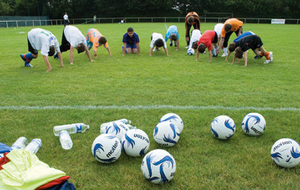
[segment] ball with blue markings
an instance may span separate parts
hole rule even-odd
[[[300,145],[295,140],[288,138],[283,138],[281,139],[280,139],[274,143],[271,149],[271,157],[274,163],[279,166],[286,168],[289,168],[294,167],[298,165],[300,161]]]
[[[226,140],[231,138],[234,134],[236,130],[235,124],[233,120],[229,116],[223,115],[221,115],[215,118],[214,119],[211,124],[211,131],[214,136],[215,137],[222,140]]]
[[[154,129],[153,133],[153,137],[154,139],[159,145],[169,147],[174,146],[178,141],[180,137],[180,133],[178,127],[171,122],[171,121],[168,120],[163,122],[158,123]]]
[[[143,174],[146,179],[151,182],[157,184],[163,184],[170,181],[174,176],[176,169],[176,164],[175,160],[171,154],[165,150],[160,149],[156,149],[151,151],[145,155],[142,161],[141,168]]]
[[[128,125],[123,123],[124,122],[119,121],[115,121],[113,122],[112,122],[105,126],[100,128],[100,133],[103,134],[108,134],[116,136],[120,141],[121,141],[121,140],[124,135],[129,129]]]
[[[184,126],[183,121],[180,116],[174,113],[168,113],[163,116],[161,118],[159,122],[162,123],[160,122],[168,121],[168,120],[178,127],[179,131],[179,133],[181,133],[183,129]]]
[[[98,161],[102,163],[107,163],[107,164],[115,162],[120,157],[122,149],[122,146],[119,139],[112,135],[106,134],[101,134],[95,139],[92,145],[92,154],[95,158]]]
[[[193,48],[189,48],[187,51],[187,55],[194,55],[195,54],[195,50]]]
[[[143,130],[139,129],[131,129],[126,132],[121,141],[122,146],[125,153],[130,156],[137,157],[144,155],[148,150],[150,145],[150,141],[148,136]]]
[[[261,114],[257,113],[248,113],[244,118],[242,122],[242,128],[245,133],[246,134],[252,136],[258,136],[262,134],[265,131],[266,127],[266,123],[265,119]]]

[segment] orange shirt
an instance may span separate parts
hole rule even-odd
[[[195,20],[194,22],[190,23],[190,25],[193,25],[197,23],[195,22],[199,22],[200,24],[200,19],[199,15],[195,12],[189,12],[185,17],[185,24],[187,24],[187,21],[190,16],[194,16]]]
[[[89,41],[89,42],[93,43],[93,50],[96,51],[97,51],[97,47],[101,46],[103,44],[99,45],[99,40],[101,36],[104,36],[96,29],[89,29],[87,33],[87,38]],[[108,43],[106,42],[104,46],[107,48],[108,48]]]
[[[238,30],[243,26],[243,22],[235,18],[230,18],[232,19],[227,19],[224,24],[221,32],[221,37],[223,37],[224,38],[226,34],[225,27],[226,24],[231,24],[232,26],[231,30],[229,30],[234,32]]]

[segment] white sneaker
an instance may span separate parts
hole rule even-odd
[[[268,52],[270,53],[269,58],[270,56],[270,62],[274,61],[273,60],[273,52]]]
[[[271,60],[267,60],[263,63],[266,64],[267,64],[271,62]]]
[[[222,56],[222,57],[226,57],[227,55],[227,53],[223,53]]]
[[[188,49],[189,47],[189,45],[188,45],[184,48]]]

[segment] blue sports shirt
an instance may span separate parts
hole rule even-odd
[[[169,36],[173,33],[175,33],[177,37],[177,40],[179,40],[179,35],[177,26],[173,25],[171,25],[168,29],[166,34],[165,37],[165,42],[167,42],[167,40],[171,37]]]
[[[123,43],[134,44],[141,42],[139,40],[139,38],[137,34],[135,32],[131,38],[128,34],[129,33],[125,33],[123,36]]]
[[[252,35],[256,35],[252,32],[250,31],[246,31],[248,32],[243,33],[239,36],[233,40],[233,42],[237,42],[242,38],[246,36]]]

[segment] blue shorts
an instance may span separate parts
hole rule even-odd
[[[126,43],[126,48],[136,49],[137,48],[136,43],[132,44]]]

